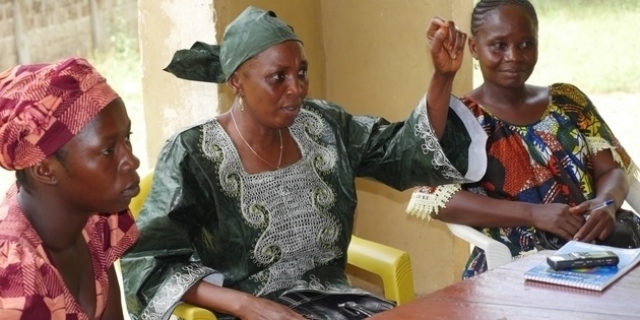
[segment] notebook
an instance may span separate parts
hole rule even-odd
[[[611,251],[618,255],[619,261],[618,266],[605,266],[589,268],[560,270],[556,271],[549,267],[546,260],[542,263],[524,273],[524,279],[568,286],[592,290],[601,291],[626,273],[640,262],[640,249],[627,249],[617,248],[574,241],[570,241],[558,250],[556,254],[564,254],[576,252],[593,251]]]

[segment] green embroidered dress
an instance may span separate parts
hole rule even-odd
[[[471,113],[457,100],[453,98],[446,132],[439,143],[428,122],[424,98],[406,121],[390,123],[380,118],[350,115],[341,108],[320,100],[305,100],[299,115],[289,129],[303,156],[298,162],[274,171],[252,174],[245,172],[233,143],[218,121],[213,119],[186,129],[169,139],[161,152],[155,169],[153,186],[137,222],[140,232],[139,243],[122,261],[128,308],[134,319],[166,319],[187,289],[196,282],[201,280],[272,299],[289,289],[307,287],[326,291],[351,289],[345,274],[346,253],[352,231],[356,200],[355,177],[370,177],[401,191],[416,185],[456,183],[476,181],[484,174],[486,162],[485,146],[486,136]]]

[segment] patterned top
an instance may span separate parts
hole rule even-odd
[[[137,239],[138,233],[134,220],[128,210],[106,216],[95,214],[90,217],[82,233],[88,247],[92,260],[96,292],[96,314],[90,317],[85,314],[65,285],[61,275],[56,269],[44,248],[41,240],[22,212],[17,200],[17,189],[15,184],[8,192],[0,207],[0,319],[46,319],[87,320],[101,317],[105,310],[109,289],[109,283],[107,271],[112,265]]]
[[[423,183],[454,183],[468,180],[461,174],[482,176],[484,167],[478,172],[468,159],[484,159],[484,140],[473,143],[459,116],[451,115],[452,121],[440,144],[429,125],[424,100],[405,122],[390,123],[380,118],[351,116],[341,108],[323,101],[306,99],[294,123],[288,130],[297,143],[302,155],[298,162],[274,171],[251,174],[245,171],[234,144],[218,121],[213,119],[180,132],[166,143],[158,159],[152,187],[137,222],[141,232],[140,242],[122,260],[128,309],[134,319],[162,319],[167,317],[184,292],[196,282],[211,275],[220,272],[224,277],[224,286],[275,300],[284,291],[300,288],[311,288],[323,291],[351,291],[345,272],[346,252],[351,236],[357,198],[354,181],[357,176],[373,178],[397,189],[404,189]],[[459,104],[468,122],[483,136],[482,130],[463,104]],[[475,155],[470,151],[472,144],[477,147]]]
[[[614,160],[631,174],[635,174],[636,169],[627,153],[618,141],[586,95],[574,86],[567,84],[555,84],[550,87],[550,98],[548,107],[539,121],[531,124],[522,126],[510,124],[495,117],[484,109],[476,102],[467,98],[462,99],[476,117],[489,137],[487,144],[488,162],[486,174],[479,183],[463,185],[464,189],[499,199],[543,204],[552,203],[561,203],[573,206],[595,197],[595,187],[592,172],[592,156],[600,151],[608,149],[613,153]],[[527,226],[504,228],[484,228],[483,232],[494,239],[507,245],[514,257],[520,254],[534,249],[536,243],[535,228]],[[487,270],[484,251],[475,247],[462,277],[467,278]]]

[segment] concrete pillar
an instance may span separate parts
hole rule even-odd
[[[142,84],[146,131],[148,138],[147,149],[150,167],[154,167],[157,155],[165,140],[181,128],[217,114],[217,88],[215,84],[181,80],[163,70],[168,64],[176,50],[189,48],[196,40],[216,44],[215,16],[213,0],[139,0],[139,38],[142,68],[143,69]]]

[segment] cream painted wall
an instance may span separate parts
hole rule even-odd
[[[432,69],[425,34],[430,19],[435,15],[458,22],[462,30],[468,30],[469,19],[472,7],[472,0],[457,0],[451,1],[323,0],[322,5],[322,20],[326,61],[327,99],[337,102],[354,114],[370,114],[382,116],[393,121],[403,119],[413,109],[420,98],[424,95]],[[411,191],[399,192],[378,183],[365,180],[358,180],[359,199],[355,232],[362,237],[402,249],[410,253],[412,259],[416,292],[423,295],[460,279],[461,271],[469,251],[468,244],[454,239],[444,224],[436,221],[425,221],[409,216],[404,213]],[[472,70],[467,51],[467,61],[457,76],[453,93],[461,94],[471,90]]]
[[[467,30],[473,0],[404,0],[400,1],[380,0],[140,0],[140,37],[144,73],[143,98],[147,124],[149,161],[152,166],[165,139],[180,127],[193,123],[227,109],[233,98],[227,87],[180,80],[161,70],[170,60],[174,50],[189,47],[196,39],[212,43],[221,37],[225,26],[249,5],[274,10],[280,18],[292,25],[305,44],[305,49],[310,65],[310,97],[324,98],[338,103],[354,114],[370,114],[383,116],[390,120],[401,120],[407,115],[424,93],[432,70],[424,33],[431,17],[437,15],[457,21],[463,30]],[[453,238],[442,222],[420,220],[407,216],[404,211],[411,192],[399,192],[379,184],[364,180],[358,181],[359,201],[355,233],[365,238],[403,249],[411,254],[417,295],[428,293],[460,279],[461,270],[469,251],[468,244]],[[454,94],[461,94],[471,89],[471,62],[467,53],[467,60],[458,75],[454,87]],[[366,282],[372,279],[362,276]]]

